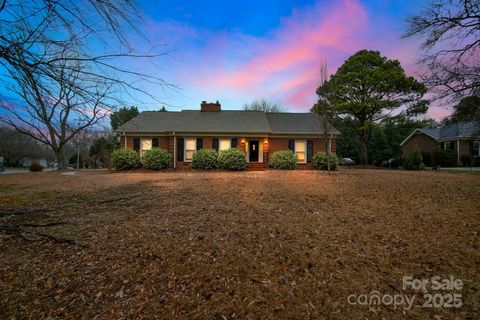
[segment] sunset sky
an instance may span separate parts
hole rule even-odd
[[[319,66],[323,59],[327,62],[330,74],[334,72],[349,56],[361,49],[378,50],[390,59],[399,59],[409,75],[414,75],[419,68],[415,63],[418,56],[418,43],[411,39],[401,39],[405,17],[422,9],[421,1],[378,0],[374,1],[343,0],[335,1],[216,1],[144,1],[140,4],[144,15],[145,31],[151,42],[169,53],[156,61],[159,76],[180,88],[178,92],[165,91],[160,94],[168,109],[173,110],[198,108],[201,100],[220,101],[224,109],[240,109],[245,102],[249,102],[258,97],[265,97],[294,112],[308,111],[315,100]],[[428,116],[440,119],[449,113],[445,107],[435,106],[429,111]],[[157,109],[152,105],[143,109]]]

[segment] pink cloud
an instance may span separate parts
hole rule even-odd
[[[204,72],[190,77],[195,85],[201,87],[214,87],[218,89],[224,89],[232,88],[240,94],[245,94],[252,98],[252,93],[261,95],[276,96],[289,107],[307,110],[311,107],[315,96],[315,89],[318,84],[317,76],[321,60],[326,59],[338,63],[338,59],[330,57],[336,54],[350,52],[359,45],[354,34],[367,26],[367,13],[357,1],[341,0],[329,6],[324,3],[302,10],[297,10],[289,17],[284,19],[280,27],[268,38],[250,42],[249,53],[247,58],[240,56],[239,61],[232,67],[227,66],[228,62],[222,63],[222,58],[217,50],[206,55],[206,60],[219,62],[214,66],[210,65],[207,79]]]
[[[294,9],[289,16],[283,18],[279,26],[265,35],[255,36],[238,31],[198,29],[173,21],[166,21],[159,24],[152,23],[147,25],[153,36],[163,37],[161,43],[173,43],[174,48],[180,48],[169,61],[169,68],[174,71],[172,82],[183,88],[184,99],[180,108],[196,108],[199,100],[221,100],[227,108],[240,108],[242,104],[258,97],[264,97],[274,100],[292,111],[308,111],[316,100],[315,90],[318,85],[319,68],[323,60],[327,62],[331,74],[350,56],[360,49],[378,50],[388,58],[400,60],[408,75],[416,76],[420,66],[415,64],[417,51],[417,43],[400,39],[400,34],[385,20],[369,15],[359,0],[318,1],[316,5]],[[428,114],[437,117],[449,112],[441,108],[436,108]],[[172,98],[174,105],[179,100]]]

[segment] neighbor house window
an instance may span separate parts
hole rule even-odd
[[[141,155],[145,154],[144,153],[152,148],[152,139],[141,139]]]
[[[298,162],[303,163],[307,162],[306,161],[306,141],[304,140],[296,140],[295,143],[295,154],[297,155],[298,161]]]
[[[473,141],[472,156],[480,156],[480,141]]]
[[[444,148],[445,150],[452,149],[452,142],[445,142],[444,144]]]
[[[219,151],[226,150],[230,149],[231,147],[231,140],[229,139],[220,139],[219,144]]]
[[[196,149],[196,139],[185,139],[185,161],[192,161],[194,153],[195,153]]]

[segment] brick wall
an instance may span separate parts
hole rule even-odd
[[[239,136],[238,135],[237,148],[246,153],[246,141],[252,140],[256,140],[263,145],[263,167],[268,167],[268,162],[274,152],[282,150],[288,150],[288,140],[296,140],[293,138],[270,138],[266,139],[263,137],[256,138],[252,137],[247,138]],[[152,139],[153,137],[157,137],[159,142],[159,148],[167,150],[171,154],[173,163],[175,151],[174,148],[174,136],[127,136],[127,148],[133,149],[133,141],[135,138]],[[224,139],[231,139],[231,137],[211,136],[204,136],[200,137],[191,137],[194,138],[203,138],[203,148],[210,149],[213,147],[213,138]],[[297,140],[313,140],[313,148],[314,154],[320,151],[324,151],[324,140],[321,138],[306,139],[302,138]],[[179,169],[190,167],[190,162],[177,161],[176,167]],[[298,169],[307,169],[311,168],[310,164],[299,164]],[[332,138],[332,152],[336,152],[336,140]],[[120,139],[121,147],[124,148],[125,144],[125,137],[121,135]]]
[[[414,152],[417,148],[423,151],[427,152],[431,152],[435,149],[439,148],[439,144],[436,140],[425,134],[421,133],[417,133],[409,139],[402,147],[402,155],[405,155]]]
[[[169,137],[167,136],[128,136],[127,139],[127,148],[133,149],[133,141],[135,138],[146,139],[158,138],[158,146],[160,149],[169,150]],[[125,147],[125,137],[121,135],[120,140],[120,147],[123,148]]]

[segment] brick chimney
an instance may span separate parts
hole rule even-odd
[[[204,112],[220,112],[221,110],[221,105],[218,100],[214,103],[207,103],[206,101],[202,101],[201,106],[201,111]]]

